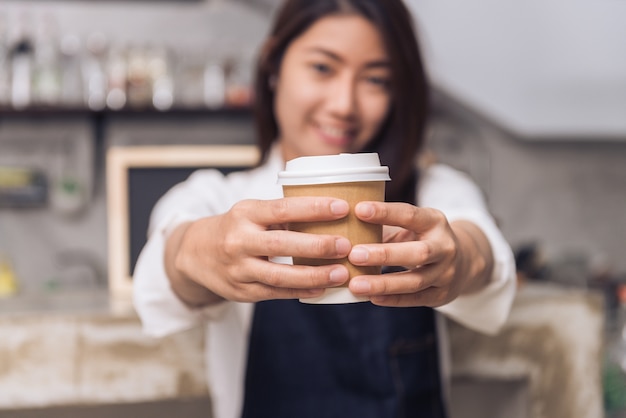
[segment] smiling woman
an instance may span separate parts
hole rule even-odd
[[[515,291],[513,255],[486,209],[480,190],[466,177],[447,166],[417,167],[428,110],[428,87],[410,17],[402,0],[289,0],[284,3],[260,55],[256,73],[254,108],[257,122],[262,160],[257,168],[224,176],[215,170],[196,171],[187,181],[172,188],[157,204],[152,213],[149,238],[137,262],[133,284],[136,307],[148,333],[163,335],[193,326],[208,318],[207,365],[215,418],[391,417],[446,418],[446,377],[439,365],[447,359],[438,311],[484,333],[495,333],[505,322]],[[314,194],[284,197],[276,180],[286,161],[297,157],[360,152],[377,153],[392,178],[386,191],[387,201],[358,201],[351,206],[346,200]],[[316,234],[285,229],[287,225],[322,222],[334,223],[347,217],[382,230],[382,243],[355,243],[339,233]],[[306,306],[297,300],[322,296],[342,285],[363,303]],[[350,278],[345,260],[357,268],[382,266],[382,274],[363,274]],[[309,264],[277,263],[277,259],[315,260]]]

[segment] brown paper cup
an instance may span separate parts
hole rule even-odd
[[[350,181],[330,183],[297,185],[293,184],[283,184],[283,192],[285,197],[295,197],[316,196],[335,197],[347,201],[350,207],[350,212],[346,217],[336,221],[295,223],[289,224],[289,229],[295,231],[314,234],[339,235],[347,238],[353,246],[360,244],[377,243],[382,242],[382,226],[364,222],[358,219],[354,213],[354,209],[357,203],[364,201],[384,201],[385,189],[385,180],[378,180],[356,181],[352,176]],[[346,266],[349,272],[350,279],[359,275],[371,275],[380,274],[381,266],[356,266],[350,263],[347,258],[339,259],[322,259],[294,257],[293,263],[297,265],[310,265],[315,266],[331,264],[342,264]],[[302,302],[311,303],[346,303],[367,301],[368,298],[356,296],[349,291],[347,282],[344,286],[326,289],[323,296],[315,298],[301,299]],[[341,180],[341,178],[326,177],[327,181],[330,179]]]

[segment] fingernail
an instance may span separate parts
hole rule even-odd
[[[349,276],[347,270],[344,268],[336,268],[330,272],[329,279],[330,282],[335,284],[339,284],[343,283],[348,280]]]
[[[349,240],[345,238],[338,238],[335,242],[336,252],[340,255],[344,255],[349,253],[351,246],[351,244]]]
[[[367,262],[369,257],[369,251],[366,249],[362,247],[354,247],[350,253],[349,258],[351,261],[360,263]]]
[[[360,203],[356,206],[355,211],[359,216],[363,217],[368,218],[374,215],[374,206],[368,203]]]
[[[350,288],[353,292],[360,293],[367,293],[371,290],[371,286],[369,282],[367,280],[363,279],[353,279],[350,284]]]
[[[348,213],[349,209],[349,206],[347,202],[342,200],[333,200],[330,205],[331,213],[337,215],[342,215]]]

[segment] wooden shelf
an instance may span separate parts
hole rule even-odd
[[[88,117],[93,116],[161,116],[186,116],[229,117],[252,117],[252,110],[248,107],[228,107],[217,109],[212,109],[200,107],[189,108],[177,107],[162,111],[152,108],[126,108],[119,110],[115,110],[107,109],[96,111],[83,108],[61,107],[31,107],[20,110],[4,107],[0,107],[0,117],[67,117],[84,116]]]

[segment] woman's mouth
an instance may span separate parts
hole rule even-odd
[[[317,125],[317,130],[323,141],[324,142],[330,145],[337,146],[346,146],[350,144],[353,140],[355,136],[355,130],[352,128],[342,128],[326,125]]]

